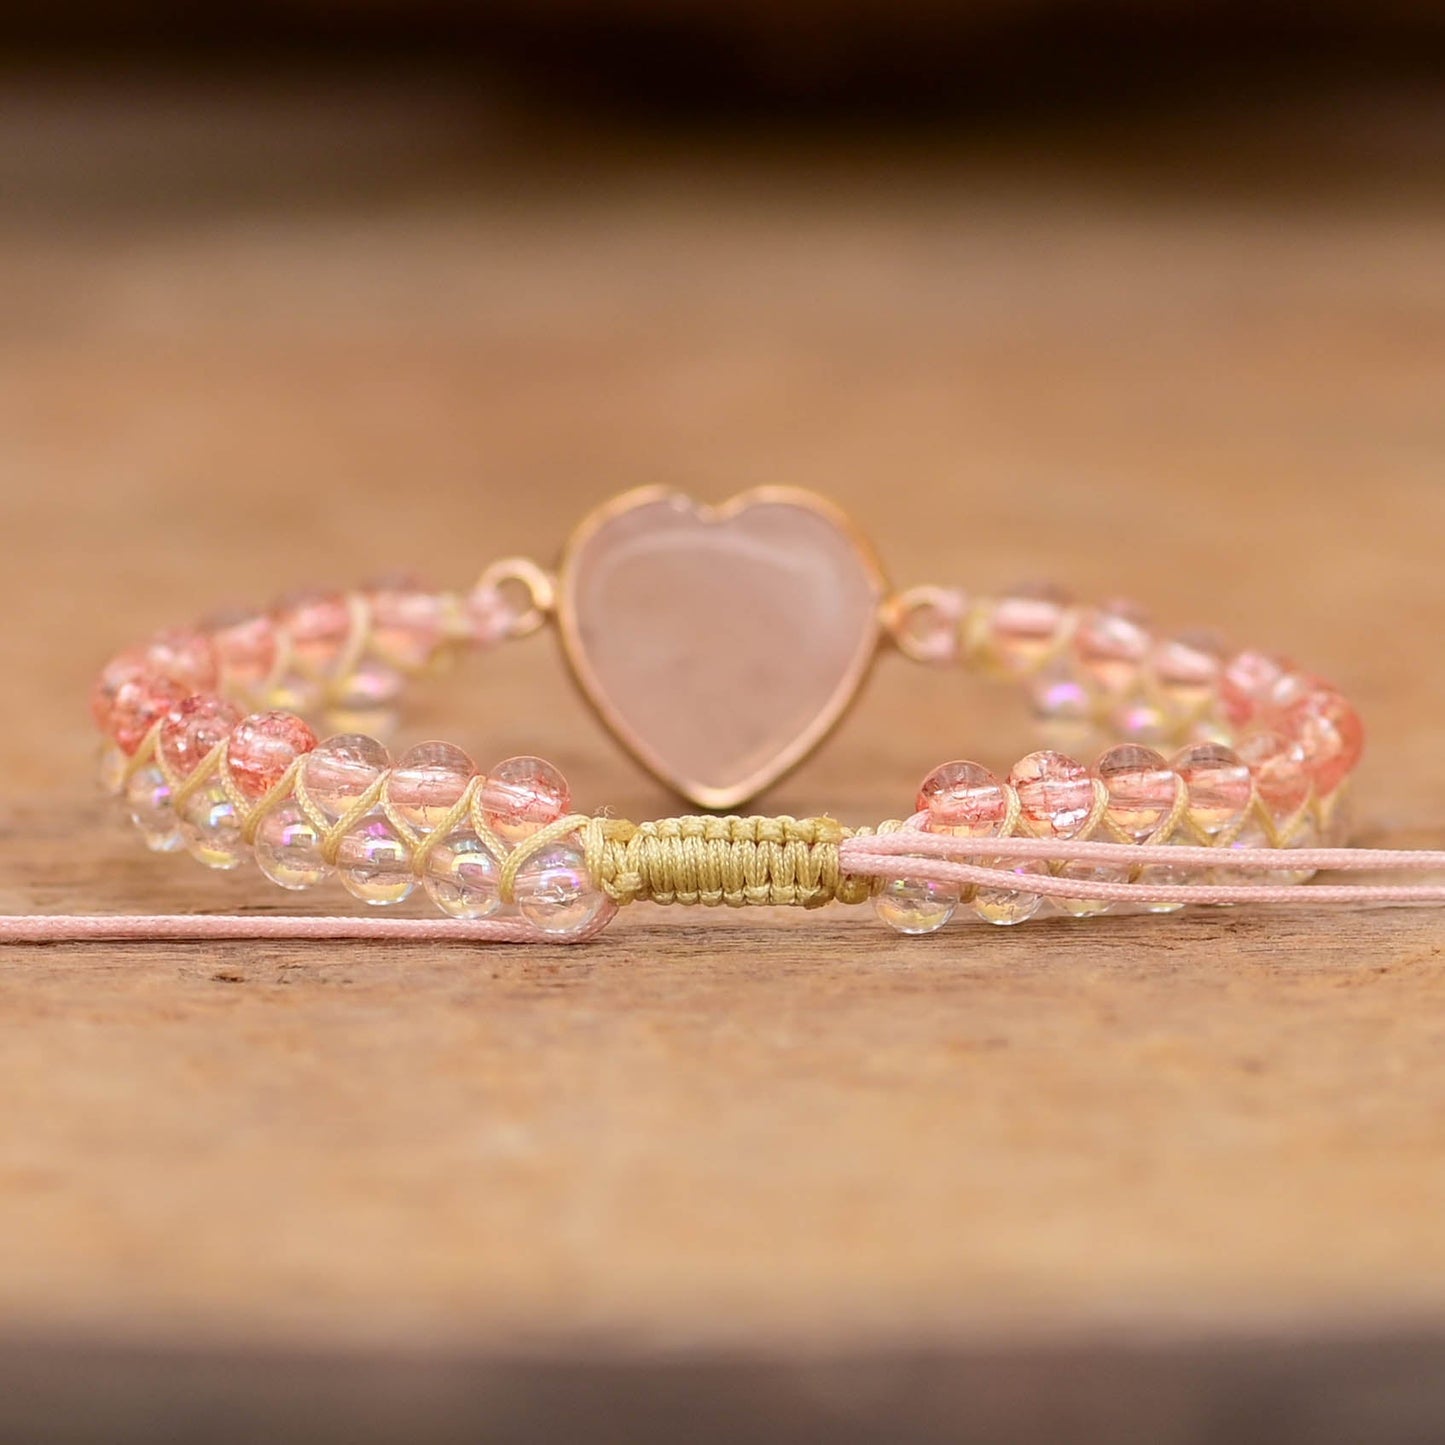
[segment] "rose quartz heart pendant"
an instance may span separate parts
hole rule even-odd
[[[765,487],[711,509],[665,489],[646,489],[620,496],[584,521],[568,544],[558,576],[557,617],[569,664],[586,697],[617,738],[648,770],[699,806],[727,810],[761,791],[804,758],[839,720],[863,681],[878,643],[884,580],[872,553],[839,511],[812,493]]]

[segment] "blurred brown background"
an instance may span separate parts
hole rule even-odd
[[[766,481],[819,488],[858,516],[899,585],[942,580],[982,589],[1042,576],[1291,652],[1352,691],[1372,731],[1359,808],[1363,838],[1445,847],[1441,547],[1445,534],[1445,14],[1434,4],[533,5],[9,6],[0,39],[0,648],[9,702],[0,726],[0,911],[290,908],[258,881],[146,855],[92,796],[84,689],[117,646],[216,604],[406,567],[461,584],[502,553],[550,558],[584,510],[626,486],[668,481],[711,499]],[[280,947],[8,949],[0,973],[0,1436],[7,1439],[826,1439],[1438,1441],[1445,1422],[1445,965],[1435,916],[1220,913],[895,940],[862,916],[682,918],[637,910],[587,951]],[[960,753],[1004,765],[1028,736],[1023,708],[1005,696],[890,659],[831,744],[760,806],[861,822],[896,814],[930,764]],[[409,734],[453,736],[485,762],[521,750],[555,758],[585,805],[650,817],[676,806],[595,730],[539,637],[421,697]]]

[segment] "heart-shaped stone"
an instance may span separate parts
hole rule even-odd
[[[649,770],[701,807],[731,809],[759,792],[800,761],[828,733],[856,694],[877,646],[884,579],[870,551],[843,516],[821,498],[792,489],[764,487],[711,509],[665,489],[646,489],[618,498],[584,521],[568,545],[558,576],[557,616],[570,666],[583,691],[612,732]]]

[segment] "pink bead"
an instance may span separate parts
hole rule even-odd
[[[1030,831],[1050,834],[1058,838],[1071,838],[1081,831],[1092,813],[1095,802],[1094,782],[1089,769],[1071,757],[1054,751],[1040,751],[1029,755],[1016,764],[1008,779],[1017,792],[1023,815],[1033,825]]]
[[[201,693],[214,690],[219,682],[218,663],[211,640],[202,632],[191,629],[175,628],[158,633],[143,649],[147,663],[152,672],[181,684],[190,693]]]
[[[999,779],[980,764],[968,761],[952,761],[935,768],[923,781],[916,799],[916,811],[928,813],[928,831],[967,837],[997,836],[1001,832],[1008,813],[1007,798]]]
[[[127,755],[134,755],[155,724],[189,695],[189,690],[179,683],[143,671],[121,684],[116,690],[109,720],[109,730],[118,747]]]
[[[432,832],[461,799],[476,772],[475,764],[467,753],[453,744],[440,741],[429,741],[413,746],[399,760],[388,782],[389,798],[399,814],[413,827],[424,832]]]
[[[229,687],[254,692],[272,676],[277,652],[276,628],[273,620],[265,614],[238,612],[218,617],[209,623],[210,635],[225,683]]]
[[[1187,637],[1162,639],[1153,648],[1146,664],[1146,669],[1154,690],[1170,713],[1177,717],[1190,717],[1205,711],[1214,700],[1221,670],[1219,651],[1205,640]]]
[[[276,624],[289,638],[292,655],[305,670],[317,675],[329,675],[335,668],[350,638],[353,624],[350,608],[344,593],[302,593],[285,599],[276,609]]]
[[[1298,740],[1304,751],[1306,765],[1321,797],[1333,793],[1358,763],[1364,749],[1364,729],[1358,715],[1346,699],[1332,689],[1311,692],[1286,709],[1281,720],[1281,732]]]
[[[1081,616],[1073,642],[1074,655],[1082,674],[1105,695],[1116,696],[1132,691],[1151,645],[1145,614],[1127,602],[1114,602],[1099,608],[1086,610]]]
[[[249,798],[258,799],[266,795],[284,776],[296,758],[312,751],[317,745],[316,735],[303,719],[286,711],[268,711],[253,714],[243,719],[232,734],[227,756],[231,774],[239,790]]]
[[[1236,654],[1227,660],[1222,669],[1219,687],[1222,710],[1227,720],[1236,728],[1241,728],[1252,720],[1274,687],[1294,667],[1288,660],[1258,651],[1247,650]]]
[[[105,732],[109,732],[118,694],[124,685],[144,678],[151,672],[142,649],[130,649],[111,660],[102,670],[91,692],[90,705],[93,718],[98,728]]]
[[[479,648],[490,647],[506,639],[510,634],[517,617],[516,611],[499,588],[489,586],[476,588],[463,599],[463,618],[467,630],[466,639],[471,646]]]
[[[317,807],[333,821],[346,815],[390,766],[390,753],[376,738],[361,734],[341,734],[325,740],[308,753],[302,768],[302,780],[308,794]]]
[[[445,619],[441,597],[410,580],[397,578],[374,583],[367,590],[367,599],[371,609],[371,645],[379,656],[396,665],[413,672],[430,662],[444,638]]]
[[[518,756],[501,762],[488,772],[481,791],[483,813],[490,827],[501,837],[510,842],[517,842],[566,815],[571,805],[570,790],[561,772],[545,760],[530,756]]]
[[[1249,766],[1259,795],[1272,815],[1282,821],[1294,815],[1309,797],[1311,782],[1301,742],[1268,729],[1261,729],[1247,734],[1240,742],[1237,749],[1240,758]]]
[[[1105,752],[1097,763],[1096,773],[1109,792],[1109,820],[1133,842],[1141,843],[1150,838],[1170,814],[1180,793],[1179,779],[1160,753],[1151,748],[1136,744],[1122,744]]]
[[[1069,620],[1069,601],[1064,593],[1047,586],[1021,588],[995,602],[987,623],[988,652],[992,661],[1005,673],[1014,676],[1024,676],[1036,670],[1056,647]]]
[[[222,697],[212,694],[195,694],[186,698],[168,713],[159,733],[158,748],[161,757],[175,775],[182,778],[190,775],[213,750],[230,737],[241,717],[240,710]]]
[[[1235,823],[1247,809],[1252,801],[1254,785],[1250,770],[1234,750],[1216,743],[1199,743],[1182,749],[1172,760],[1172,767],[1183,780],[1188,791],[1190,812],[1194,821],[1203,832],[1211,836],[1224,831]]]

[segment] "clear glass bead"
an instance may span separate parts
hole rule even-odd
[[[328,738],[307,754],[301,775],[308,794],[319,810],[333,822],[345,816],[390,765],[390,753],[380,742],[367,734],[347,733]]]
[[[187,851],[199,861],[214,869],[227,870],[235,868],[243,861],[246,851],[235,809],[219,782],[213,779],[191,794],[181,808],[181,836]]]
[[[366,815],[342,838],[337,855],[337,875],[345,888],[357,899],[371,906],[392,906],[408,898],[416,883],[411,854],[406,842],[382,812],[376,811]]]
[[[517,907],[524,918],[543,933],[558,936],[574,935],[615,911],[615,906],[606,894],[596,888],[587,870],[582,849],[571,843],[559,841],[542,850],[519,869],[514,890]]]
[[[1028,921],[1043,910],[1045,899],[1040,895],[1006,889],[979,887],[970,904],[975,915],[983,921],[996,926],[1011,926]],[[1003,869],[1022,878],[1048,876],[1048,866],[1039,860],[985,860],[991,866]]]
[[[269,811],[257,829],[254,846],[254,856],[258,868],[269,880],[286,889],[299,890],[315,887],[329,877],[331,870],[322,857],[320,833],[295,801],[288,800]]]
[[[424,887],[432,902],[442,911],[454,917],[469,919],[485,918],[496,914],[501,907],[498,885],[502,865],[471,828],[462,826],[434,844],[428,853],[425,866]]]
[[[148,764],[136,770],[125,784],[125,801],[135,826],[140,830],[147,847],[156,852],[173,852],[181,846],[182,840],[178,822],[171,805],[171,788],[161,770],[156,764]]]
[[[411,827],[423,833],[434,831],[461,799],[476,772],[475,763],[465,751],[451,743],[432,740],[415,745],[400,757],[388,782],[389,799],[397,812]]]
[[[907,878],[895,878],[887,881],[872,900],[876,916],[896,931],[908,935],[920,935],[937,931],[949,922],[958,907],[960,892],[956,886],[930,880]]]

